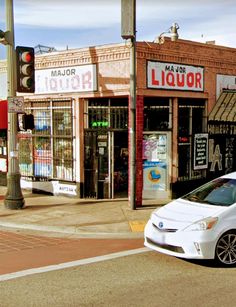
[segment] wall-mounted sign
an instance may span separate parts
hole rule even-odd
[[[106,121],[95,121],[93,122],[92,123],[92,127],[108,127],[109,125],[110,124]]]
[[[208,124],[208,130],[210,135],[218,134],[219,135],[236,135],[236,124],[235,122],[231,123],[221,123],[219,124],[218,122],[213,124]]]
[[[24,113],[24,97],[8,97],[8,112],[11,113]]]
[[[205,169],[208,167],[208,134],[204,133],[202,134],[195,134],[194,139],[194,170]]]
[[[38,70],[35,71],[35,94],[54,93],[82,92],[97,91],[97,78],[96,67],[95,63],[90,65],[87,65],[68,67],[50,69]]]
[[[198,91],[204,91],[204,68],[200,67],[178,64],[149,61],[147,63],[147,88],[162,89],[177,90]]]
[[[217,74],[216,79],[216,99],[218,99],[222,90],[225,89],[232,90],[236,90],[236,76],[230,75],[221,75]]]
[[[65,184],[57,182],[58,183],[54,184],[54,193],[57,194],[62,194],[77,195],[77,189],[76,185],[69,184]]]

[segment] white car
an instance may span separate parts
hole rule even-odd
[[[231,265],[236,264],[236,171],[213,180],[180,198],[154,211],[145,227],[144,236],[145,240],[144,245],[155,251],[182,258],[195,259],[215,259],[222,264],[227,265]]]

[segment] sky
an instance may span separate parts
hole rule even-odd
[[[113,43],[119,43],[123,41],[121,37],[121,0],[13,0],[14,8],[14,23],[15,45],[34,47],[40,45],[56,48],[57,51],[68,49],[101,45]],[[160,0],[136,0],[136,19],[137,41],[152,41],[161,33],[168,30],[173,22],[177,22],[179,26],[179,38],[200,42],[215,41],[217,45],[221,45],[236,48],[236,9],[235,0],[170,0],[166,1]],[[5,4],[7,0],[0,0],[0,29],[4,31],[6,28],[6,15]],[[0,59],[6,58],[6,47],[0,43]]]

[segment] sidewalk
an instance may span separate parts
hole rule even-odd
[[[11,210],[5,208],[3,199],[6,193],[6,187],[0,186],[0,228],[14,228],[19,230],[36,231],[65,235],[74,235],[79,237],[106,238],[139,238],[143,237],[143,230],[146,223],[150,216],[151,212],[161,204],[157,204],[155,200],[146,200],[141,208],[135,210],[131,210],[126,199],[105,200],[89,199],[78,199],[61,196],[51,196],[40,194],[33,194],[28,191],[23,191],[25,202],[25,207],[21,210]]]

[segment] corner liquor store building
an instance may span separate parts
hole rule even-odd
[[[128,196],[128,154],[130,150],[128,138],[129,123],[128,118],[130,72],[130,49],[124,43],[90,48],[64,51],[41,55],[36,58],[36,93],[32,96],[25,96],[25,108],[28,113],[33,113],[35,117],[35,131],[19,132],[19,156],[22,179],[22,187],[28,187],[57,194],[61,193],[82,197],[112,198]],[[236,54],[234,49],[180,40],[174,43],[167,39],[164,45],[158,45],[154,43],[137,42],[137,92],[136,115],[136,193],[137,206],[142,204],[142,198],[167,199],[185,191],[186,184],[190,188],[208,177],[208,147],[207,116],[215,104],[220,84],[217,83],[217,76],[236,75]]]

